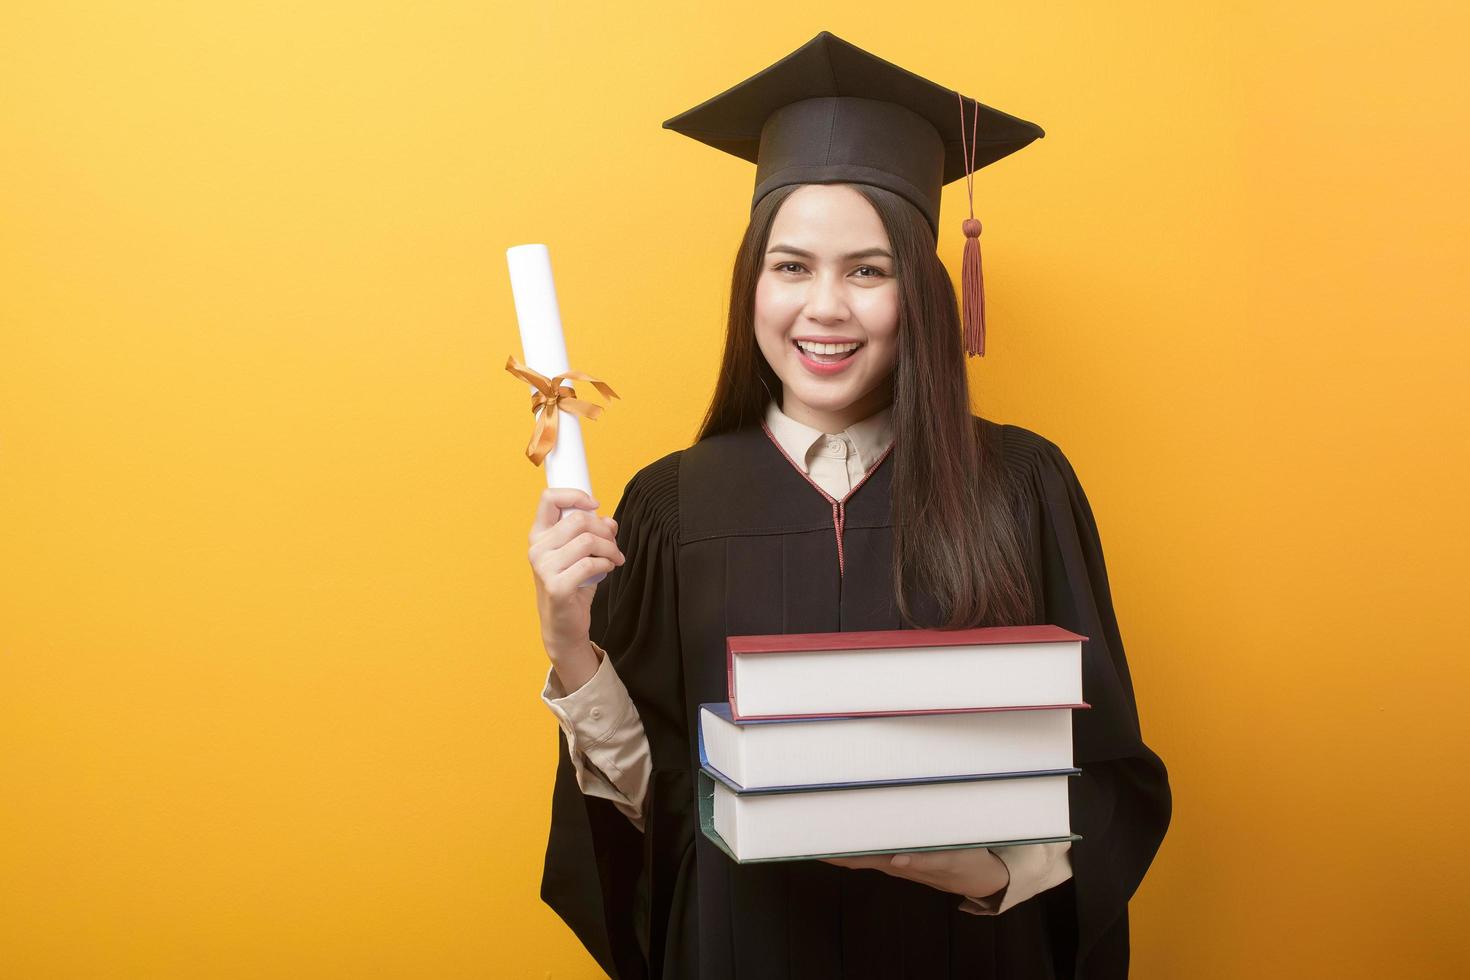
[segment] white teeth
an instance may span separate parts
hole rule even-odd
[[[798,340],[796,343],[802,350],[812,353],[830,354],[841,353],[857,349],[861,345],[857,342],[840,344],[826,343],[812,343]]]

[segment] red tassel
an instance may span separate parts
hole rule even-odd
[[[975,104],[975,112],[970,140],[965,140],[965,112],[964,97],[956,92],[960,105],[960,132],[965,165],[970,217],[965,220],[962,227],[966,238],[962,258],[962,318],[965,340],[965,349],[968,356],[984,356],[985,326],[984,291],[980,249],[978,238],[981,232],[981,222],[974,217],[973,188],[974,155],[977,147],[979,104]]]
[[[984,356],[985,340],[985,321],[984,290],[981,254],[978,238],[981,232],[981,221],[969,217],[963,223],[963,231],[966,237],[962,259],[962,308],[966,354],[970,356]]]

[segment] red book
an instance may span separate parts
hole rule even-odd
[[[1082,707],[1081,648],[1087,638],[1052,624],[951,630],[923,629],[731,636],[727,638],[728,692],[733,721],[991,710]]]

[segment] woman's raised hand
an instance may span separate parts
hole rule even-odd
[[[575,488],[547,488],[539,499],[529,537],[528,558],[535,582],[543,643],[553,664],[589,652],[590,606],[596,587],[580,587],[583,581],[600,572],[607,572],[626,561],[615,540],[617,524],[612,518],[596,515],[597,500]]]

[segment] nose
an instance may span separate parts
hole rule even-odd
[[[821,272],[814,277],[807,296],[806,313],[812,319],[824,323],[839,322],[847,318],[848,308],[840,276],[827,272]]]

